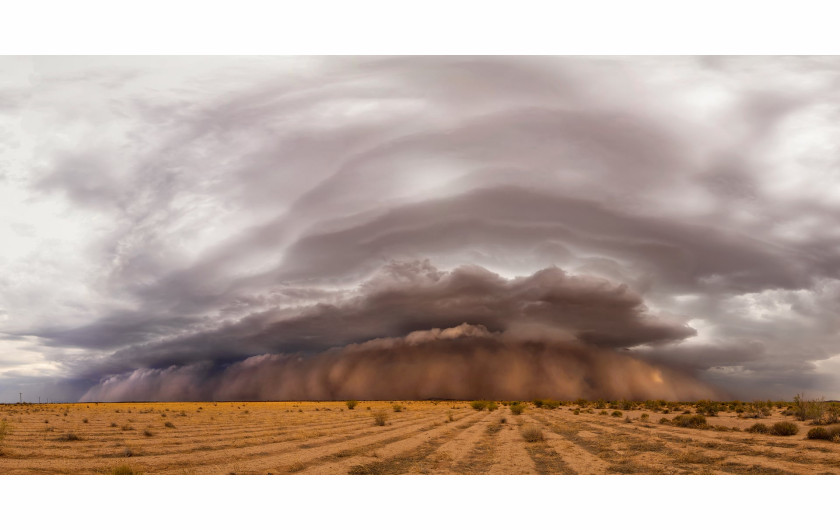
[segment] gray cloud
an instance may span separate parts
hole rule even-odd
[[[157,58],[4,58],[9,68],[0,93],[0,231],[4,244],[0,282],[0,378],[23,377],[54,377],[82,385],[137,370],[188,370],[207,362],[212,373],[253,354],[318,354],[329,348],[469,322],[502,333],[532,317],[542,325],[567,330],[588,349],[632,348],[632,355],[681,370],[733,392],[782,398],[793,391],[828,392],[840,371],[833,360],[840,352],[836,278],[840,277],[838,154],[832,139],[840,135],[840,63],[832,57],[563,57]],[[528,306],[554,290],[570,297],[577,288],[586,300],[580,314],[553,300],[542,313]],[[418,271],[385,288],[394,260]]]

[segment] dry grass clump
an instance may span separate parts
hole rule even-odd
[[[57,441],[78,441],[82,439],[79,436],[74,433],[65,433],[56,438]]]
[[[525,410],[526,406],[524,403],[514,402],[509,405],[510,412],[514,415],[520,415]]]
[[[385,426],[388,415],[386,411],[382,410],[378,410],[373,413],[374,424],[378,426]]]
[[[611,416],[616,417],[622,417],[623,415],[623,413],[619,410],[614,410],[611,414]]]
[[[398,413],[403,411],[403,406],[400,404],[393,404],[392,407],[393,411]]]
[[[840,426],[824,427],[815,427],[809,430],[807,434],[807,439],[815,439],[835,441],[840,441]]]
[[[800,431],[797,425],[791,422],[778,422],[772,425],[770,429],[770,434],[780,436],[791,436],[796,434]]]
[[[345,403],[347,407],[349,410],[353,410],[358,404],[358,401],[354,400],[347,400]]]
[[[535,425],[528,425],[523,427],[521,431],[522,436],[525,441],[531,443],[542,441],[544,440],[544,436],[541,428]]]
[[[133,475],[137,474],[129,465],[124,464],[116,467],[111,470],[110,474],[115,475]]]
[[[146,428],[143,432],[143,435],[147,437],[151,437],[155,435],[154,434],[150,429]]]
[[[746,429],[746,432],[753,433],[761,434],[765,434],[769,433],[770,429],[766,424],[762,423],[755,423],[750,427]]]
[[[171,422],[168,421],[163,425],[167,428],[175,428],[175,425]]]
[[[448,410],[450,411],[447,411],[447,422],[451,422],[454,421],[454,413],[452,410]]]
[[[671,420],[671,424],[678,427],[691,428],[705,428],[707,424],[705,416],[698,414],[692,415],[681,415],[676,417]]]

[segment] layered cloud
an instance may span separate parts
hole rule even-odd
[[[381,57],[347,58],[5,58],[0,100],[0,400],[16,400],[18,391],[54,393],[56,399],[74,399],[144,374],[172,373],[206,395],[216,378],[256,355],[272,366],[301,355],[309,369],[344,348],[381,339],[405,340],[412,332],[484,325],[501,351],[518,351],[511,334],[528,326],[547,334],[540,351],[556,352],[555,343],[615,355],[711,384],[737,397],[788,397],[794,393],[828,394],[838,386],[840,241],[837,135],[840,111],[840,64],[833,58],[713,57],[607,58]]]

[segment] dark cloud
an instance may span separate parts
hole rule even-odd
[[[485,327],[465,324],[454,328],[412,332],[403,338],[380,339],[341,348],[313,356],[264,355],[252,357],[217,371],[206,363],[160,369],[139,369],[131,373],[106,379],[83,396],[84,401],[173,400],[310,400],[371,399],[471,399],[485,397],[497,399],[530,399],[549,396],[565,399],[586,398],[609,398],[690,400],[722,396],[712,388],[677,370],[652,365],[629,356],[567,341],[547,340],[544,334],[534,341],[521,334],[490,333]]]
[[[449,272],[441,271],[426,262],[391,262],[362,285],[355,294],[336,304],[323,303],[308,307],[260,312],[220,327],[167,340],[146,343],[117,351],[100,370],[118,371],[146,366],[157,367],[194,363],[203,360],[225,362],[265,353],[314,353],[333,347],[385,337],[398,337],[417,330],[453,327],[465,322],[474,325],[482,325],[495,332],[539,326],[594,347],[621,348],[674,341],[693,335],[694,331],[678,320],[659,318],[647,312],[642,299],[625,285],[617,285],[596,277],[571,276],[557,268],[545,269],[530,276],[508,280],[481,267],[465,266]]]

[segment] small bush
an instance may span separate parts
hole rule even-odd
[[[532,443],[544,440],[544,436],[542,430],[538,427],[534,425],[530,425],[523,427],[521,433],[523,437],[527,442]]]
[[[750,427],[746,429],[746,432],[761,434],[767,434],[770,430],[766,424],[762,423],[755,423]]]
[[[659,421],[659,424],[668,424],[668,425],[672,424],[671,420],[665,417],[661,417]]]
[[[798,426],[794,423],[784,421],[786,422],[778,422],[774,424],[770,429],[770,434],[780,436],[791,436],[797,434],[799,430]]]
[[[683,415],[677,416],[670,422],[675,426],[687,428],[702,428],[706,426],[707,422],[705,416],[699,414],[695,415]]]
[[[574,415],[579,415],[581,411],[579,410],[581,409],[574,409],[573,412]]]
[[[494,411],[498,409],[499,408],[498,404],[494,401],[490,401],[487,406],[487,410],[490,411]]]
[[[398,413],[402,411],[403,410],[403,406],[399,404],[393,404],[392,407],[393,411]]]
[[[642,413],[640,417],[640,421],[644,422],[648,422],[649,421],[650,415],[647,413]]]
[[[542,408],[543,404],[543,400],[541,399],[536,399],[532,401],[532,402],[536,408]]]
[[[616,417],[622,417],[623,415],[623,413],[619,410],[614,410],[611,414],[611,416]]]
[[[87,418],[85,418],[81,421],[86,424],[90,422],[89,421]]]
[[[167,428],[175,428],[175,425],[172,423],[167,421],[164,425]]]
[[[832,436],[828,429],[821,427],[816,427],[810,429],[807,434],[807,438],[810,439],[831,440]]]
[[[117,427],[118,425],[114,422],[113,421],[110,425],[110,427]]]
[[[498,421],[500,421],[500,424],[505,424],[507,423],[507,419],[506,418],[502,418]]]
[[[151,437],[155,435],[154,434],[150,429],[146,428],[143,432],[143,435],[147,437]]]
[[[385,426],[386,422],[388,416],[386,411],[379,410],[373,413],[374,424],[378,426]]]
[[[509,405],[510,412],[514,415],[520,415],[525,410],[526,406],[524,403],[518,403],[514,402]]]
[[[60,435],[57,439],[57,441],[78,441],[82,439],[79,436],[74,433],[66,433],[62,435]]]
[[[115,475],[132,475],[136,474],[130,466],[126,465],[121,465],[112,469],[110,474]]]
[[[599,415],[607,416],[610,414],[605,410],[601,410],[599,413]]]
[[[559,408],[562,404],[562,402],[554,400],[544,400],[543,403],[543,408],[549,409],[552,410]]]
[[[358,404],[358,401],[354,400],[349,400],[345,402],[346,405],[349,410],[353,410]]]
[[[486,409],[488,405],[488,401],[479,400],[477,400],[470,403],[471,407],[477,411],[481,411]]]

